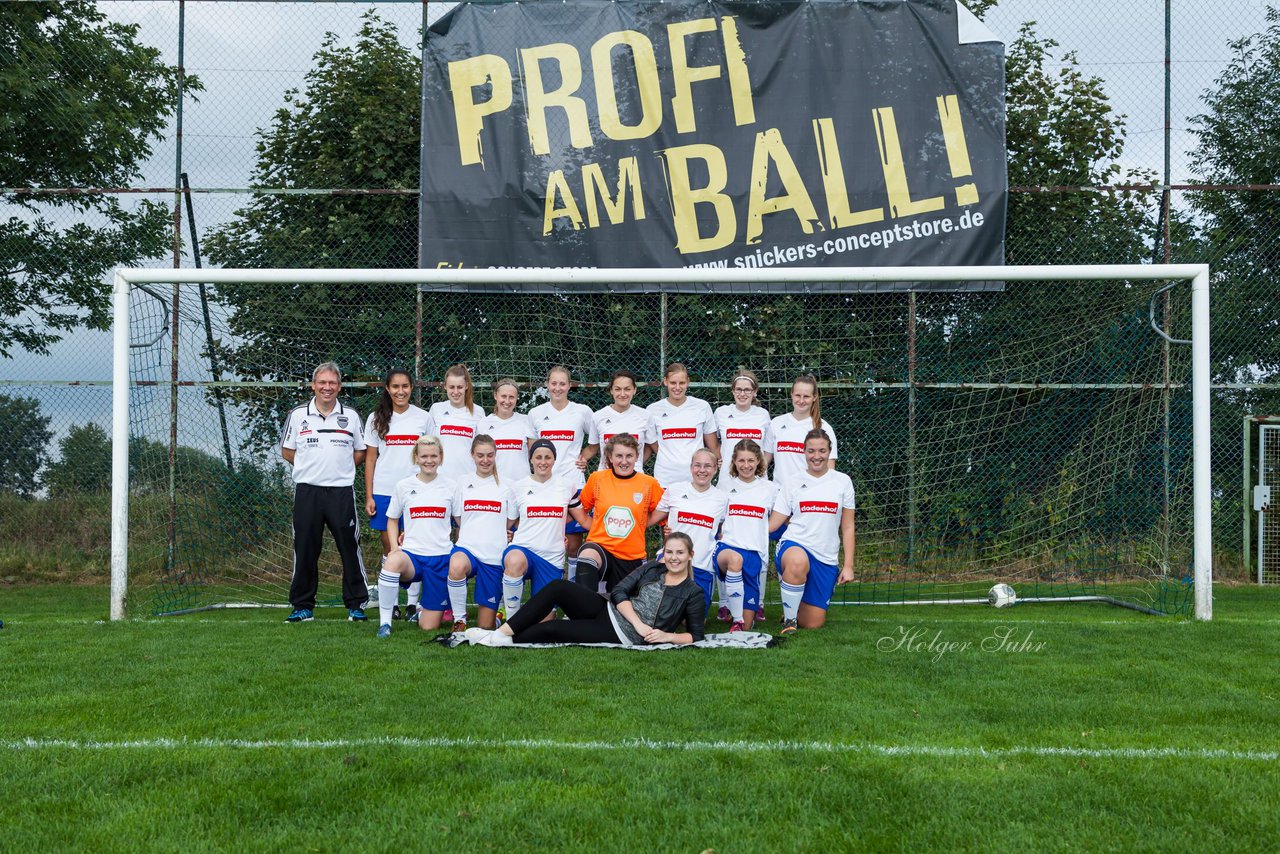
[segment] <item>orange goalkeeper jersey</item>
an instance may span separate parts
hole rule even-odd
[[[645,529],[649,516],[657,506],[664,492],[656,479],[639,471],[627,479],[616,476],[612,470],[604,469],[591,474],[582,490],[580,498],[583,507],[593,514],[593,522],[586,540],[599,544],[612,554],[623,560],[646,558]]]

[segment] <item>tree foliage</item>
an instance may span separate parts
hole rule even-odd
[[[40,473],[47,459],[47,447],[53,435],[49,429],[50,417],[42,415],[39,401],[35,398],[0,395],[0,422],[7,426],[7,439],[0,443],[0,493],[7,493],[26,498],[32,498],[40,486]]]
[[[128,186],[162,134],[176,101],[177,71],[161,62],[160,50],[137,43],[137,26],[109,22],[91,1],[0,4],[0,164],[0,187],[110,188]],[[109,291],[103,275],[110,269],[161,253],[169,242],[169,221],[164,206],[145,201],[129,212],[115,198],[103,195],[32,195],[9,193],[0,198],[8,211],[0,215],[0,356],[10,357],[15,347],[43,353],[66,332],[82,325],[104,329],[109,320]],[[78,221],[62,228],[53,221],[55,212],[65,212]],[[200,82],[188,77],[185,87],[196,91]]]
[[[110,492],[112,484],[112,444],[109,434],[98,423],[73,426],[59,442],[59,459],[49,464],[45,480],[51,497],[56,498],[78,495],[103,495]],[[168,494],[170,465],[168,446],[164,443],[139,437],[131,437],[129,447],[130,492],[134,494]],[[228,476],[226,467],[220,459],[194,448],[179,445],[175,455],[175,488],[184,496],[209,492],[221,486]]]

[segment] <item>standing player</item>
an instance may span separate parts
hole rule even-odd
[[[294,565],[289,597],[293,609],[285,621],[295,623],[312,620],[318,586],[318,562],[326,526],[335,540],[343,564],[343,598],[351,621],[364,621],[368,587],[358,543],[359,531],[354,488],[355,467],[365,460],[366,449],[358,413],[337,401],[342,382],[340,371],[334,362],[325,362],[314,368],[311,385],[314,397],[307,405],[294,409],[285,421],[280,454],[291,467],[295,486],[293,506]]]
[[[630,433],[618,433],[606,444],[604,453],[610,468],[591,473],[580,495],[583,509],[592,514],[592,523],[586,541],[579,551],[577,582],[593,591],[598,589],[599,580],[603,577],[607,591],[642,564],[646,555],[645,528],[658,522],[653,515],[664,492],[656,479],[636,470],[639,454],[639,442]]]
[[[434,630],[440,626],[448,598],[447,579],[452,546],[450,539],[452,518],[460,512],[456,506],[457,483],[439,474],[444,452],[438,438],[430,435],[418,439],[413,448],[413,456],[419,468],[417,473],[401,480],[394,488],[388,508],[387,530],[394,547],[378,577],[380,622],[377,637],[390,637],[394,606],[400,586],[416,585],[423,589],[417,623],[423,630]],[[401,519],[403,519],[404,540],[399,542]]]
[[[721,478],[718,485],[727,495],[727,513],[714,556],[716,568],[729,604],[732,622],[731,632],[751,628],[763,600],[764,578],[767,571],[769,542],[769,522],[778,487],[762,475],[765,469],[765,457],[759,445],[754,440],[746,439],[738,443],[733,452],[728,479]]]
[[[535,595],[547,584],[562,577],[565,555],[564,523],[570,514],[584,529],[590,526],[591,518],[582,510],[576,489],[553,473],[556,457],[555,445],[547,439],[535,439],[531,447],[529,457],[533,473],[512,486],[508,517],[518,523],[513,538],[503,553],[503,609],[509,621],[520,609],[525,577],[532,572],[531,594]]]
[[[496,447],[491,437],[480,433],[472,440],[471,456],[474,466],[473,474],[458,481],[455,503],[455,515],[458,525],[458,533],[449,564],[447,588],[450,610],[454,613],[453,632],[466,631],[466,609],[467,579],[476,577],[474,597],[478,609],[477,624],[490,630],[496,626],[496,614],[502,592],[502,553],[508,541],[509,489],[501,484],[496,468]]]
[[[583,485],[585,468],[595,449],[584,448],[584,443],[591,433],[592,411],[585,405],[571,401],[568,396],[572,380],[568,368],[557,364],[548,371],[546,385],[550,401],[530,409],[529,416],[536,437],[550,440],[555,446],[557,457],[554,473],[580,491]],[[565,528],[566,549],[569,556],[567,568],[569,579],[576,576],[576,557],[586,529],[571,518]]]
[[[593,455],[614,436],[621,433],[629,433],[641,441],[645,435],[649,415],[645,409],[632,404],[638,385],[635,375],[627,370],[619,370],[614,372],[610,380],[609,391],[614,402],[598,410],[592,415],[592,425],[587,452]],[[643,450],[638,468],[642,468],[648,457],[648,445]],[[601,470],[607,468],[607,461],[602,453],[599,466]]]
[[[727,494],[710,483],[716,472],[716,456],[711,450],[703,448],[694,452],[690,467],[691,480],[675,484],[665,490],[653,518],[655,524],[666,522],[667,532],[683,532],[691,538],[693,545],[693,579],[702,590],[706,601],[710,604],[714,578],[714,548],[716,536],[724,521],[727,509]]]
[[[443,382],[446,400],[436,402],[430,408],[430,414],[436,427],[444,452],[444,461],[441,474],[456,480],[471,474],[470,453],[471,443],[485,414],[484,409],[474,403],[474,387],[470,373],[466,365],[458,364],[447,368]]]
[[[406,369],[391,368],[386,375],[377,406],[368,418],[364,430],[367,448],[364,470],[366,505],[370,528],[380,532],[382,551],[381,568],[385,568],[387,556],[395,549],[395,543],[388,534],[386,513],[393,488],[404,478],[413,476],[415,471],[414,448],[419,438],[434,433],[434,425],[428,412],[410,403],[413,386],[412,376]],[[405,619],[415,620],[421,589],[421,583],[414,583],[408,589]]]
[[[528,476],[530,471],[529,458],[529,444],[534,435],[528,416],[515,411],[519,395],[518,385],[513,378],[501,378],[492,385],[495,403],[493,412],[480,420],[480,431],[494,439],[497,451],[497,468],[499,476],[505,483],[514,483]]]
[[[791,392],[792,412],[775,417],[771,423],[769,441],[762,446],[767,453],[772,453],[773,471],[773,480],[781,486],[791,486],[807,468],[804,447],[805,437],[811,430],[824,430],[830,442],[829,468],[834,469],[836,464],[838,444],[832,427],[821,416],[820,396],[817,380],[812,374],[801,374],[794,380]]]
[[[789,484],[780,487],[770,520],[770,530],[777,530],[789,522],[786,537],[778,544],[775,559],[779,572],[784,615],[781,634],[794,633],[798,626],[808,629],[822,627],[835,585],[854,581],[855,535],[855,493],[848,475],[828,468],[833,443],[824,430],[811,430],[806,434],[803,445],[807,468]],[[841,545],[844,553],[841,568],[837,572],[836,563]]]
[[[668,396],[647,406],[648,418],[645,440],[651,453],[656,455],[654,476],[664,488],[687,479],[691,460],[695,451],[705,446],[718,457],[719,442],[714,415],[709,404],[702,399],[688,396],[689,376],[684,364],[676,362],[667,366],[664,381]]]
[[[739,369],[731,381],[730,387],[734,402],[718,407],[714,413],[721,445],[722,458],[717,484],[723,488],[731,476],[730,470],[736,445],[743,440],[751,440],[761,448],[770,446],[770,415],[766,410],[756,404],[759,382],[755,374],[747,369]],[[723,621],[731,621],[733,611],[726,599],[726,590],[721,585],[718,618]],[[761,565],[756,600],[760,609],[759,618],[763,619],[762,606],[767,577],[767,566]],[[766,454],[766,465],[758,470],[762,477],[766,472],[769,459]]]

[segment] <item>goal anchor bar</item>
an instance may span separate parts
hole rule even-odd
[[[801,267],[740,269],[623,269],[577,268],[555,269],[296,269],[283,274],[280,269],[200,269],[130,268],[116,271],[114,283],[112,546],[111,618],[118,621],[126,616],[128,559],[129,293],[131,284],[269,284],[283,281],[301,284],[410,284],[414,285],[485,284],[651,284],[658,293],[663,283],[707,284],[794,283],[802,293],[804,283],[1117,280],[1191,281],[1192,298],[1193,499],[1195,618],[1208,621],[1212,618],[1212,544],[1210,490],[1210,326],[1209,267],[1203,264],[1139,265],[1105,265],[926,267]]]

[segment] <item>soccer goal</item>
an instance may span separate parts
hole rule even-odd
[[[1210,620],[1212,612],[1209,441],[1209,272],[1203,265],[1132,265],[698,270],[121,269],[115,279],[111,618],[180,613],[209,608],[283,606],[291,574],[289,473],[279,456],[279,428],[288,410],[307,401],[312,367],[335,360],[344,370],[342,400],[367,417],[388,367],[405,366],[417,376],[416,401],[425,408],[440,398],[445,367],[465,363],[474,377],[476,403],[490,409],[492,380],[512,376],[522,386],[521,412],[544,399],[547,368],[566,364],[575,377],[572,397],[596,409],[608,403],[609,374],[625,367],[641,378],[637,405],[661,398],[663,366],[677,360],[688,366],[694,396],[728,404],[733,372],[748,367],[761,379],[759,403],[775,415],[790,411],[791,380],[802,372],[819,377],[822,414],[837,434],[839,468],[851,475],[858,494],[856,583],[838,589],[837,604],[874,605],[984,602],[993,583],[1011,584],[1020,601],[1092,601]],[[340,603],[335,564],[322,565],[321,602]],[[364,531],[365,565],[377,567],[378,537]]]

